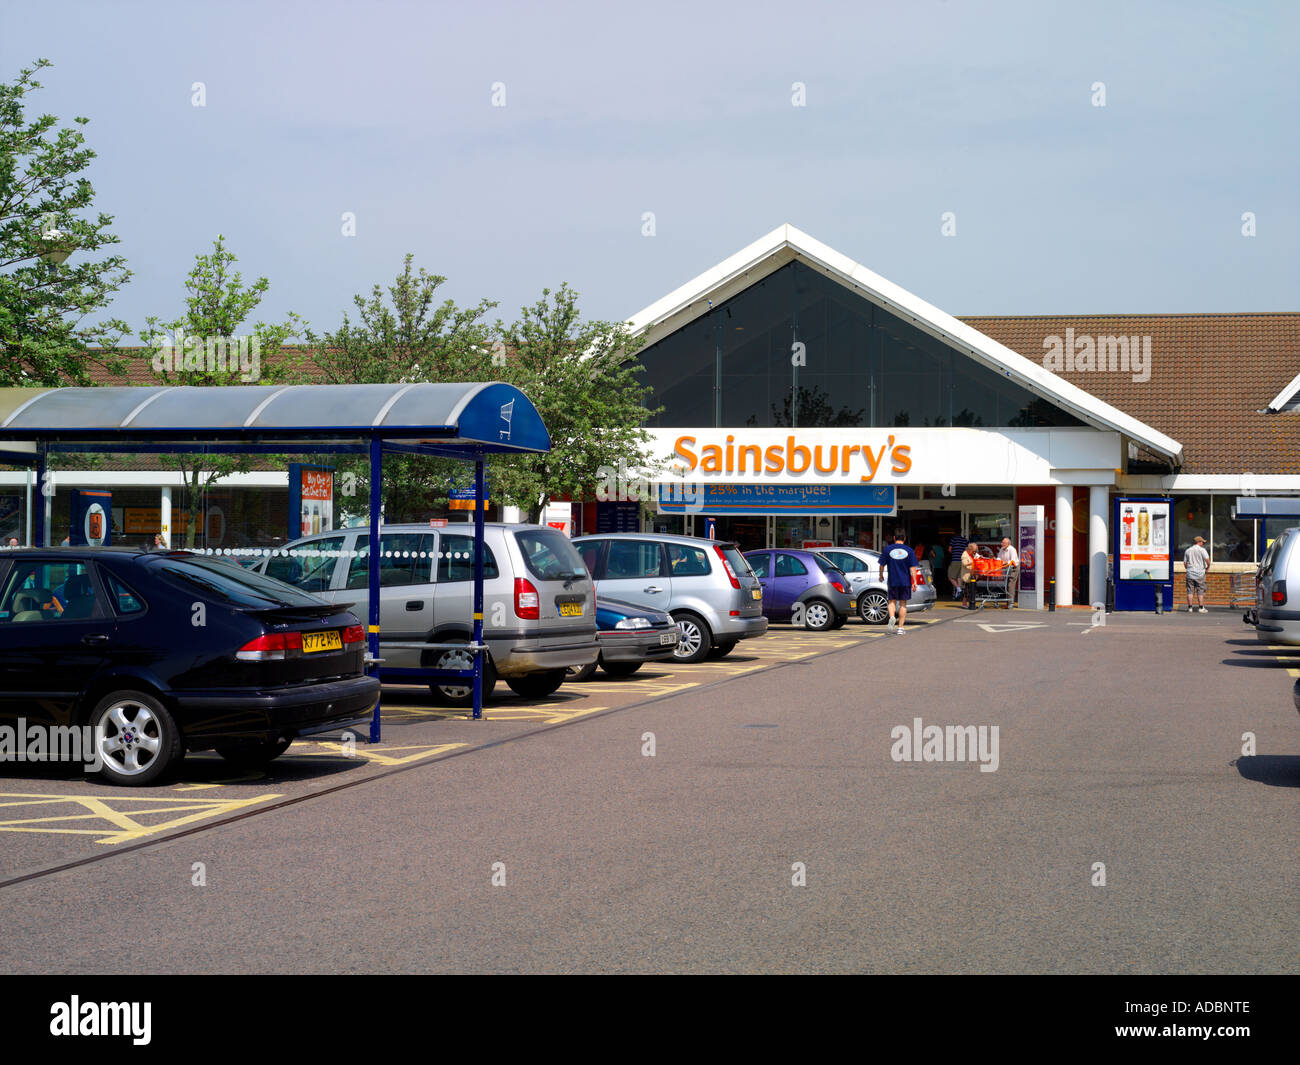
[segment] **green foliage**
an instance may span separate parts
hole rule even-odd
[[[622,461],[628,470],[651,466],[644,423],[653,413],[642,405],[651,388],[637,380],[642,368],[631,358],[642,344],[622,323],[581,319],[577,294],[566,283],[553,293],[547,288],[534,306],[522,308],[520,320],[508,326],[497,323],[508,355],[505,378],[533,401],[550,433],[553,450],[546,454],[510,456],[491,460],[492,493],[526,510],[530,521],[538,521],[549,498],[567,494],[576,499],[605,479],[601,467],[617,469]]]
[[[57,128],[58,118],[44,114],[29,122],[24,115],[27,96],[42,87],[33,75],[51,64],[42,58],[32,67],[21,70],[15,83],[0,83],[0,386],[91,384],[87,366],[97,362],[112,370],[120,369],[121,362],[112,352],[129,327],[114,318],[93,326],[81,324],[109,304],[113,295],[130,276],[121,255],[90,262],[85,254],[119,241],[110,231],[112,216],[101,213],[94,219],[80,216],[94,202],[94,187],[81,174],[95,157],[80,129],[90,121],[84,117],[74,118],[75,127]],[[52,260],[69,253],[68,262]]]
[[[169,385],[200,386],[277,383],[287,377],[287,369],[276,356],[287,340],[303,332],[306,325],[292,312],[284,322],[270,324],[259,321],[243,334],[244,324],[271,286],[265,276],[245,287],[241,273],[232,270],[238,258],[224,246],[224,237],[219,235],[210,254],[198,255],[186,282],[186,311],[180,316],[164,322],[157,316],[149,316],[140,334],[145,346],[143,352],[159,379]],[[181,509],[185,516],[184,546],[191,547],[208,485],[234,472],[246,472],[252,467],[249,455],[201,454],[173,456],[171,461],[183,472],[188,489]]]
[[[406,254],[402,270],[386,291],[376,284],[368,297],[358,294],[353,299],[358,320],[354,323],[345,312],[342,324],[335,332],[304,333],[311,360],[300,359],[293,368],[295,380],[340,384],[477,381],[496,379],[501,371],[492,361],[493,330],[484,317],[497,304],[484,300],[474,307],[460,308],[451,300],[437,301],[437,290],[447,279],[413,267],[414,255]],[[449,483],[462,483],[472,476],[464,463],[426,457],[389,455],[384,460],[384,500],[386,521],[422,520],[435,506],[445,502]],[[337,500],[351,517],[367,513],[369,493],[369,458],[333,455],[318,457],[318,462],[336,467],[336,475],[353,474],[356,495]]]

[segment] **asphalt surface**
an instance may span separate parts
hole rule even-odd
[[[1290,694],[1300,655],[1270,651],[1233,615],[1114,616],[1092,629],[1089,612],[967,614],[943,611],[938,622],[899,637],[842,640],[832,653],[814,653],[544,726],[521,727],[331,792],[318,780],[294,794],[303,800],[232,821],[197,822],[188,836],[154,836],[136,850],[80,841],[75,852],[98,860],[0,888],[2,968],[21,973],[216,972],[900,972],[1293,973],[1299,970],[1300,724]],[[917,716],[924,724],[998,727],[998,769],[981,773],[978,761],[897,761],[896,727],[910,731]],[[1255,754],[1243,755],[1243,734],[1252,733]]]

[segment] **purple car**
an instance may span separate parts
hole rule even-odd
[[[745,558],[762,585],[763,593],[762,608],[764,616],[774,620],[792,620],[816,631],[842,627],[847,621],[850,611],[850,584],[845,574],[826,558],[815,551],[791,549],[767,549],[745,553]]]

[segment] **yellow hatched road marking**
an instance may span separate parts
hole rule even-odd
[[[350,754],[345,754],[345,747],[341,744],[330,742],[313,742],[302,745],[321,748],[328,753],[342,754],[346,757],[358,757],[386,766],[400,765],[435,756],[450,750],[466,746],[464,743],[448,743],[432,745],[417,745],[391,746],[384,744],[374,747],[359,743],[352,747]],[[398,756],[395,752],[414,751],[415,753]]]
[[[102,837],[94,841],[103,844],[117,844],[167,831],[202,820],[228,814],[280,797],[277,793],[239,799],[192,799],[165,797],[113,796],[106,798],[88,795],[0,793],[0,800],[20,800],[16,801],[0,801],[0,807],[45,805],[82,811],[78,813],[60,813],[47,816],[0,821],[0,831],[7,832],[96,835]],[[183,815],[153,824],[141,824],[140,817],[168,813]],[[101,821],[109,824],[82,828],[57,827],[75,821]]]

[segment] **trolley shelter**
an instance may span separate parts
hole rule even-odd
[[[473,601],[472,670],[402,670],[423,680],[473,680],[473,718],[482,717],[483,596],[483,534],[486,460],[489,454],[549,452],[550,436],[533,403],[516,387],[500,382],[273,386],[0,388],[0,463],[35,468],[37,484],[45,485],[48,455],[59,452],[135,452],[209,454],[368,454],[370,462],[368,587],[368,670],[378,669],[380,624],[380,535],[383,457],[385,453],[438,456],[474,464],[474,584]],[[49,531],[43,497],[35,508],[33,544],[48,545]],[[375,703],[369,741],[380,740],[380,705]],[[453,646],[429,643],[430,651]]]

